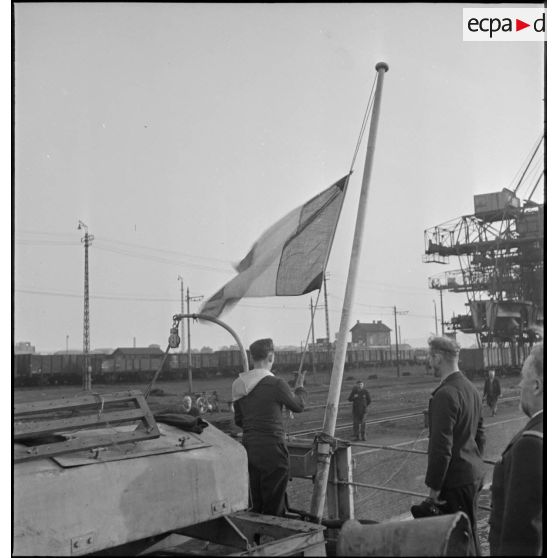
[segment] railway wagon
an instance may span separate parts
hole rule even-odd
[[[79,385],[82,381],[85,364],[85,356],[81,353],[67,353],[63,354],[13,354],[13,365],[12,370],[14,387],[19,387],[43,385]],[[100,354],[89,354],[88,359],[88,365],[93,374],[99,373],[105,356]]]
[[[89,354],[89,363],[94,383],[142,382],[149,381],[160,367],[165,354],[158,346],[146,348],[118,348],[110,354]],[[14,386],[58,384],[73,384],[78,385],[82,382],[85,358],[82,352],[74,354],[23,354],[13,355]],[[193,377],[206,378],[222,374],[234,377],[243,369],[239,350],[227,349],[205,353],[191,353],[192,373]],[[356,347],[347,348],[345,360],[345,368],[354,368],[393,365],[397,359],[394,348]],[[188,353],[170,353],[165,361],[161,374],[162,379],[171,380],[186,379],[188,371]],[[331,370],[335,352],[333,346],[330,351],[325,347],[305,352],[303,368],[309,371],[313,365],[319,370]],[[302,354],[299,350],[276,350],[274,370],[281,373],[299,370]],[[522,348],[515,347],[515,354],[508,357],[495,353],[485,357],[499,366],[513,367],[523,362],[525,355],[521,352]],[[412,364],[418,362],[415,349],[400,349],[399,354],[399,362]],[[469,357],[467,365],[472,361],[474,369],[484,366],[476,363],[475,359],[482,358],[477,355]]]
[[[375,366],[380,362],[381,355],[378,349],[366,348],[351,348],[347,350],[346,359],[346,365],[356,368],[360,367]]]
[[[219,369],[219,365],[218,354],[213,352],[191,352],[191,367],[193,377],[207,377],[213,374],[216,374]],[[170,376],[183,379],[187,377],[188,371],[188,353],[175,353],[168,356],[168,370],[167,377]]]
[[[151,348],[118,348],[110,356],[106,356],[102,363],[101,372],[93,375],[93,380],[103,383],[115,383],[129,381],[147,381],[151,379],[155,371],[159,369],[163,360],[164,353],[159,349]]]
[[[484,347],[480,348],[462,348],[459,354],[459,368],[472,377],[484,376],[488,369],[493,369],[500,375],[506,375],[519,373],[524,362],[530,352],[531,348],[529,345],[501,346]]]
[[[300,367],[302,355],[301,351],[276,350],[275,353],[274,370],[281,372],[288,372],[297,371]],[[318,365],[319,360],[319,352],[315,351],[313,357],[309,351],[304,356],[303,369],[310,369],[312,366],[312,359],[314,356],[314,361],[315,365]]]

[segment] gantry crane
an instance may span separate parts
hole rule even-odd
[[[501,192],[474,195],[474,214],[462,216],[426,230],[424,263],[449,264],[452,257],[456,257],[460,268],[429,277],[429,288],[467,294],[467,314],[455,316],[445,325],[456,331],[476,334],[479,346],[495,344],[530,345],[541,337],[544,314],[544,239],[545,205],[530,200],[544,175],[542,166],[541,136],[514,190],[504,188]],[[528,198],[522,201],[517,194],[520,187],[530,180],[532,189]],[[534,163],[538,152],[540,161]]]

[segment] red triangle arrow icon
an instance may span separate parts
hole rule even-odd
[[[516,19],[516,31],[519,31],[526,28],[530,26],[530,24],[526,23],[523,21],[519,19]]]

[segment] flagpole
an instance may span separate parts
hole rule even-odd
[[[363,234],[370,179],[377,132],[384,74],[388,71],[388,65],[384,62],[380,62],[375,66],[378,76],[374,105],[372,112],[367,150],[352,249],[338,338],[335,353],[322,434],[318,435],[317,460],[317,470],[311,504],[311,514],[321,520],[323,516],[332,450],[332,444],[335,430],[347,345],[349,327]]]

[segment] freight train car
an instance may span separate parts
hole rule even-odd
[[[192,374],[194,378],[202,377],[206,378],[216,374],[219,369],[219,363],[218,354],[214,352],[192,352],[190,356],[191,360],[191,364]],[[168,365],[169,375],[181,379],[187,378],[188,372],[188,353],[175,353],[168,356]]]
[[[79,385],[82,381],[85,359],[83,353],[47,354],[17,354],[13,355],[13,383],[15,387],[46,385]],[[88,358],[88,365],[93,375],[100,373],[105,355],[97,354],[90,354]]]
[[[148,382],[160,367],[165,354],[158,346],[143,348],[119,348],[109,354],[89,354],[89,363],[93,382],[97,384]],[[84,354],[80,353],[46,355],[30,354],[14,355],[13,366],[14,386],[49,384],[72,384],[79,385],[82,381],[85,362]],[[236,376],[242,369],[241,355],[238,349],[228,349],[211,352],[191,352],[191,370],[194,378],[209,378],[218,375]],[[346,369],[370,367],[393,366],[397,361],[395,349],[391,348],[349,346],[346,353],[345,364]],[[188,375],[188,353],[172,353],[167,356],[161,371],[160,379],[167,380],[187,379]],[[335,351],[324,346],[305,352],[302,369],[331,370]],[[276,350],[274,370],[280,373],[292,372],[298,370],[301,364],[302,353],[298,350]],[[423,363],[423,355],[413,349],[399,349],[399,363],[409,365]]]
[[[489,369],[494,369],[498,375],[504,376],[519,373],[524,362],[530,352],[531,347],[527,345],[513,345],[499,346],[476,348],[462,348],[459,354],[459,368],[467,374],[470,378],[484,376]]]

